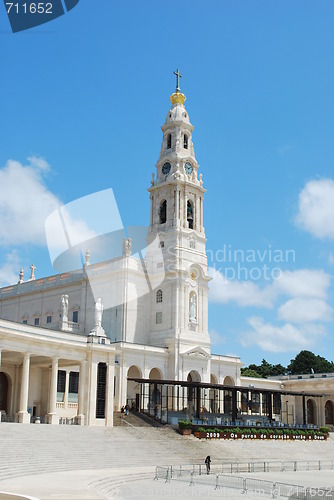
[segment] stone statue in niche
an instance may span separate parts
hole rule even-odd
[[[61,316],[63,321],[68,321],[68,313],[69,299],[68,295],[64,294],[61,298]]]
[[[191,321],[196,321],[197,317],[197,302],[196,295],[193,293],[190,298],[189,315],[190,322]]]

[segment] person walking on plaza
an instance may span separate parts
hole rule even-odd
[[[208,455],[205,460],[205,461],[207,472],[208,475],[210,472],[210,467],[211,459],[209,455]]]

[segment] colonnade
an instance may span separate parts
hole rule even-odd
[[[15,372],[9,363],[5,363],[4,354],[12,351],[0,347],[0,372],[4,373],[9,381],[10,395],[7,399],[11,401],[10,407],[15,417],[15,421],[22,423],[31,423],[31,409],[32,403],[37,393],[40,400],[44,397],[43,407],[48,410],[42,414],[46,416],[44,421],[50,424],[59,424],[59,411],[57,407],[57,393],[58,371],[61,359],[64,365],[70,357],[64,353],[64,357],[58,355],[45,357],[47,361],[35,366],[45,368],[46,364],[50,366],[49,373],[49,379],[43,380],[43,376],[31,378],[31,362],[34,356],[45,356],[36,352],[26,352],[22,353],[15,351],[16,360],[15,364]],[[114,382],[114,368],[115,360],[114,353],[103,352],[99,353],[88,349],[85,359],[68,361],[69,364],[78,365],[79,369],[78,403],[76,419],[76,423],[80,425],[104,425],[113,426]],[[102,391],[105,403],[101,416],[97,411],[97,388],[99,382]],[[105,367],[106,379],[102,384],[98,379],[98,368],[101,363]],[[10,375],[11,369],[15,376],[15,384]],[[33,392],[33,396],[29,397],[29,385]],[[42,387],[46,381],[47,395]]]

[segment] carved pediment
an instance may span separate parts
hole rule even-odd
[[[183,353],[182,352],[182,356],[192,357],[196,358],[209,359],[211,358],[210,354],[207,353],[204,349],[199,346],[197,346]]]

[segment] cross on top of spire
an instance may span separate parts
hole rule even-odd
[[[182,76],[178,68],[175,72],[174,70],[174,74],[176,77],[176,89],[174,93],[170,96],[170,99],[173,105],[179,104],[183,105],[186,99],[186,96],[181,92],[180,87],[180,78],[182,78]]]
[[[177,71],[174,71],[174,75],[176,75],[176,92],[180,92],[181,91],[180,88],[180,78],[182,78],[182,76],[178,68]]]

